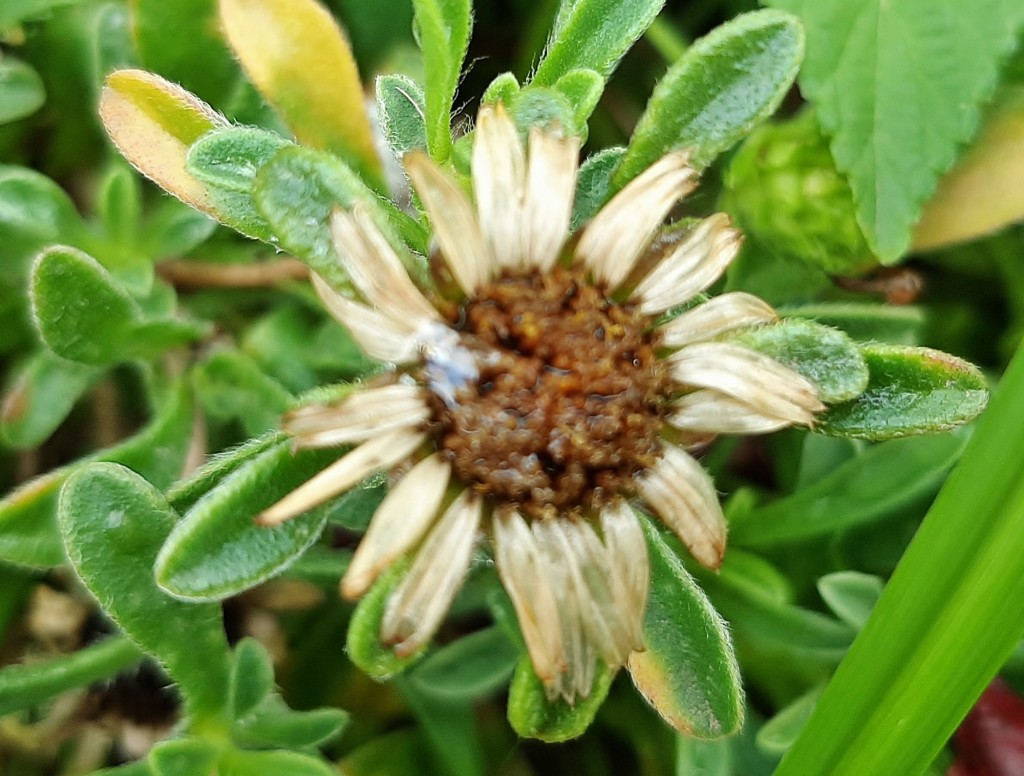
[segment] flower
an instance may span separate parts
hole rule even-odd
[[[711,478],[684,447],[718,433],[762,433],[794,424],[810,425],[820,405],[814,384],[758,352],[715,338],[730,330],[775,321],[773,309],[746,293],[728,293],[669,318],[720,277],[742,242],[726,216],[718,213],[689,228],[661,227],[675,203],[695,187],[696,173],[683,153],[670,153],[628,184],[573,238],[569,233],[578,162],[578,139],[534,127],[525,150],[515,125],[500,105],[481,109],[472,154],[473,204],[455,179],[420,152],[407,154],[404,164],[435,232],[431,278],[414,283],[400,255],[364,205],[334,212],[330,225],[338,254],[360,298],[348,298],[314,277],[321,300],[369,354],[397,368],[334,403],[303,407],[286,417],[285,428],[299,447],[358,446],[263,513],[261,523],[278,524],[354,486],[374,471],[391,471],[397,482],[379,506],[342,582],[342,595],[357,599],[396,559],[411,553],[411,565],[387,601],[380,636],[401,655],[413,654],[430,641],[462,583],[481,532],[491,544],[498,574],[514,606],[532,663],[549,696],[572,702],[589,694],[598,659],[615,669],[644,646],[642,624],[649,582],[647,547],[633,503],[645,505],[677,534],[700,563],[717,568],[726,546],[726,525]]]

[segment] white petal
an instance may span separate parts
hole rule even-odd
[[[264,511],[256,520],[262,525],[273,526],[295,517],[349,489],[375,471],[389,469],[407,457],[427,439],[424,433],[407,429],[403,429],[381,435],[358,446]]]
[[[576,255],[592,271],[597,282],[606,284],[613,291],[627,276],[674,204],[695,187],[696,171],[688,165],[688,155],[672,152],[661,159],[632,181],[605,205],[584,229],[576,249]]]
[[[411,280],[394,249],[383,236],[364,206],[356,204],[351,211],[336,209],[329,220],[335,248],[352,281],[373,307],[394,320],[410,321],[410,325],[419,326],[426,322],[440,321],[440,315]]]
[[[312,277],[312,283],[318,295],[331,315],[348,330],[366,354],[373,358],[395,364],[409,363],[416,360],[418,353],[418,343],[412,321],[394,319],[357,302],[342,296],[329,286],[324,280],[314,273]]]
[[[601,510],[601,525],[604,543],[613,579],[613,589],[617,598],[619,608],[626,620],[634,650],[641,649],[644,643],[642,630],[643,618],[649,591],[650,573],[647,545],[639,519],[630,506],[624,500],[618,500]]]
[[[710,476],[692,457],[675,446],[665,445],[661,460],[639,480],[639,494],[683,542],[697,561],[710,568],[718,568],[726,547],[726,523]]]
[[[414,151],[405,156],[406,168],[433,226],[435,235],[443,255],[460,287],[470,296],[493,275],[493,261],[482,236],[481,230],[468,198],[453,180],[423,153]]]
[[[557,594],[543,570],[544,561],[533,534],[520,514],[513,509],[505,509],[496,514],[493,521],[495,556],[498,574],[515,608],[519,624],[536,674],[548,688],[558,686],[566,667],[566,658],[563,651],[561,628],[557,603]]]
[[[389,598],[382,621],[381,638],[385,644],[394,644],[396,655],[406,656],[414,653],[428,642],[439,626],[459,589],[468,570],[481,519],[482,505],[481,497],[467,489],[457,497],[433,529],[417,553],[412,565],[397,588]]]
[[[710,388],[740,400],[762,415],[787,420],[791,423],[809,425],[813,420],[813,412],[824,409],[818,398],[817,388],[810,381],[765,355],[734,343],[712,342],[695,344],[684,348],[670,357],[674,379],[683,385],[704,388]]]
[[[768,416],[760,413],[744,402],[710,389],[699,389],[682,397],[672,404],[675,411],[668,419],[669,423],[676,428],[686,431],[707,432],[714,434],[759,434],[768,433],[793,425],[790,419]]]
[[[705,303],[683,313],[659,328],[661,344],[667,347],[680,347],[697,342],[709,340],[734,329],[777,321],[777,315],[771,306],[756,296],[742,292],[730,292],[716,297]]]
[[[435,453],[416,464],[389,492],[377,509],[366,533],[362,539],[342,580],[341,591],[345,598],[353,600],[363,595],[380,573],[394,561],[414,547],[422,538],[434,520],[450,479],[451,467]]]
[[[739,249],[742,240],[739,232],[731,228],[728,216],[720,213],[707,218],[698,225],[691,236],[683,241],[640,282],[633,293],[633,298],[638,299],[641,313],[655,315],[686,302],[716,281],[732,261]]]
[[[498,267],[509,268],[521,266],[525,254],[521,231],[521,217],[524,199],[525,165],[522,147],[516,126],[501,104],[481,109],[476,125],[472,157],[472,177],[480,228]]]
[[[431,414],[419,386],[400,384],[358,390],[332,405],[310,405],[294,411],[285,416],[282,426],[284,431],[295,438],[297,446],[303,448],[328,447],[365,440],[378,434],[400,428],[413,428],[423,423]]]
[[[521,260],[524,265],[547,271],[554,265],[567,238],[574,200],[579,149],[579,139],[574,137],[562,138],[535,128],[530,134],[528,169],[521,230],[525,246]]]

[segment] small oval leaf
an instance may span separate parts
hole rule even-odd
[[[234,648],[230,679],[230,700],[233,719],[238,719],[250,713],[274,690],[274,670],[271,658],[264,646],[253,637],[245,637]]]
[[[46,97],[42,80],[32,67],[14,58],[6,57],[0,61],[0,124],[12,122],[30,115],[36,111],[44,104]]]
[[[382,132],[396,158],[400,159],[406,153],[415,149],[427,149],[427,140],[425,118],[425,98],[422,87],[410,78],[399,74],[390,74],[377,77],[375,88],[378,110],[378,122]]]
[[[884,587],[884,580],[878,576],[850,570],[828,574],[818,579],[817,588],[822,598],[832,611],[844,622],[859,630],[864,626]]]

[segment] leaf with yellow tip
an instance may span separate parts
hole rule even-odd
[[[313,0],[220,0],[220,15],[227,38],[255,86],[274,107],[303,144],[337,153],[379,189],[382,184],[381,163],[375,152],[371,128],[365,111],[363,90],[348,40],[329,12]]]
[[[113,72],[107,79],[100,98],[99,111],[104,127],[118,149],[132,165],[167,191],[187,204],[209,215],[217,217],[208,188],[185,170],[185,162],[189,146],[202,135],[215,128],[228,125],[228,121],[192,94],[156,75],[144,71],[127,69]]]
[[[936,193],[927,205],[913,233],[912,246],[913,250],[930,250],[980,237],[1024,218],[1024,188],[1020,185],[1024,177],[1024,87],[1015,87],[1004,92],[984,122],[979,134],[957,164],[940,182]]]

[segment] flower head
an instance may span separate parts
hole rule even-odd
[[[413,653],[430,640],[462,583],[480,534],[491,544],[498,572],[514,606],[534,668],[552,698],[575,699],[589,694],[598,659],[615,668],[644,646],[642,628],[649,578],[646,544],[634,505],[647,508],[673,529],[700,563],[717,568],[725,548],[726,526],[711,478],[685,448],[718,433],[762,433],[794,424],[808,425],[821,407],[813,383],[761,354],[718,338],[728,330],[774,321],[774,310],[752,295],[729,293],[670,317],[717,280],[736,254],[741,238],[721,213],[683,229],[661,227],[672,207],[695,186],[696,173],[682,153],[668,154],[621,190],[575,237],[569,235],[579,151],[577,139],[534,128],[525,149],[513,122],[499,105],[481,110],[472,151],[472,201],[456,180],[419,152],[406,155],[406,166],[437,239],[429,280],[414,282],[400,255],[364,206],[334,212],[331,225],[337,251],[360,298],[345,297],[315,278],[323,302],[369,354],[397,368],[334,403],[304,407],[287,416],[284,426],[301,448],[356,444],[350,452],[265,512],[260,521],[277,524],[347,490],[375,471],[390,471],[396,481],[375,515],[341,584],[345,597],[357,598],[399,557],[412,553],[411,565],[388,600],[380,636],[400,654]]]

